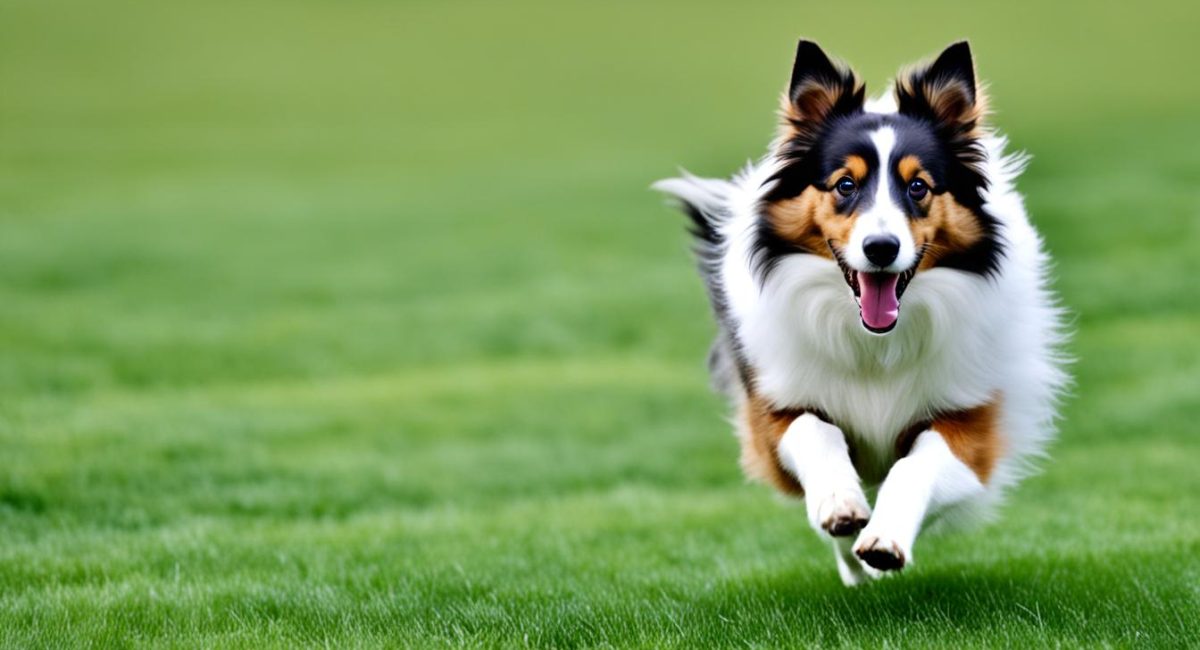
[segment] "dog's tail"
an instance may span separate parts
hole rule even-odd
[[[694,251],[699,272],[704,281],[720,330],[709,352],[708,363],[713,389],[732,397],[737,388],[737,370],[730,337],[727,332],[725,299],[719,276],[725,245],[723,227],[730,217],[729,200],[737,186],[727,180],[702,178],[683,172],[680,177],[661,180],[653,184],[653,189],[670,195],[677,199],[680,209],[692,221],[689,230],[694,238]]]
[[[731,182],[721,179],[700,178],[684,171],[680,177],[664,179],[656,182],[652,185],[653,189],[670,195],[678,200],[680,209],[688,216],[692,223],[690,231],[701,247],[719,248],[722,243],[721,227],[728,219],[728,199],[735,186]]]

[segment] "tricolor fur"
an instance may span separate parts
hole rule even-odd
[[[806,499],[810,523],[833,541],[840,572],[847,585],[912,562],[912,545],[921,527],[948,513],[981,513],[1019,478],[1053,433],[1055,397],[1066,380],[1060,361],[1061,317],[1047,286],[1047,257],[1013,185],[1025,158],[1004,153],[1005,140],[985,125],[986,107],[967,42],[953,44],[932,62],[901,73],[890,96],[870,101],[853,72],[832,62],[815,43],[801,40],[783,105],[781,131],[766,157],[728,181],[687,176],[659,182],[656,187],[677,197],[694,223],[700,267],[720,329],[709,360],[716,380],[737,402],[743,467],[749,476]],[[878,491],[873,511],[865,493]]]

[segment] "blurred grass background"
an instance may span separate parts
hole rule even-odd
[[[1189,3],[822,4],[461,2],[90,2],[0,0],[0,578],[0,641],[9,646],[535,645],[560,647],[1190,645],[1200,632],[1200,439],[1200,227],[1197,8]],[[806,528],[801,511],[742,481],[722,401],[708,392],[702,362],[712,327],[679,219],[646,187],[679,167],[722,176],[764,151],[796,38],[804,34],[851,61],[877,92],[898,67],[969,36],[1002,129],[1035,159],[1021,187],[1057,261],[1057,286],[1075,315],[1076,395],[1066,404],[1062,438],[1045,473],[1020,489],[998,524],[968,535],[921,540],[910,575],[853,592],[841,589],[829,553]]]

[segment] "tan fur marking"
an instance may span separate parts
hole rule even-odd
[[[791,424],[803,411],[788,409],[776,409],[759,396],[752,395],[742,400],[740,407],[740,416],[744,424],[739,429],[741,448],[740,464],[749,478],[768,483],[785,494],[802,497],[805,493],[798,480],[781,466],[777,453],[779,442]]]
[[[795,121],[822,121],[834,107],[840,94],[840,87],[830,86],[813,81],[809,81],[792,91],[794,99],[784,98],[784,111],[788,119]]]
[[[971,211],[957,202],[949,192],[938,194],[930,194],[928,214],[924,218],[911,219],[909,224],[914,240],[918,247],[926,246],[926,253],[920,265],[920,271],[936,267],[939,261],[948,254],[965,250],[980,240],[983,235],[978,219]]]
[[[832,193],[810,186],[796,197],[775,203],[767,207],[768,218],[780,236],[813,253],[829,259],[834,259],[827,243],[831,239],[835,244],[842,245],[848,242],[855,219],[836,212],[836,200]]]
[[[901,177],[906,183],[911,181],[915,178],[919,178],[923,181],[931,188],[933,187],[933,181],[931,175],[925,171],[919,159],[914,155],[907,155],[900,160],[897,165],[898,171]]]
[[[971,130],[963,135],[974,139],[983,135],[984,123],[989,112],[987,96],[983,84],[977,83],[972,104],[970,91],[961,82],[953,81],[938,83],[933,83],[928,80],[918,88],[914,86],[912,78],[919,66],[903,69],[897,80],[897,90],[902,90],[910,95],[923,96],[934,112],[937,119],[945,124],[972,124]]]
[[[792,90],[791,96],[785,92],[781,98],[781,107],[780,111],[781,123],[779,134],[783,141],[791,140],[805,130],[811,130],[824,121],[845,92],[841,85],[826,85],[817,81],[809,81]],[[863,86],[856,78],[853,83],[854,93],[861,94]]]
[[[805,125],[811,126],[822,122],[835,105],[840,93],[840,89],[813,82],[808,82],[794,90],[794,99],[784,94],[780,113],[782,120],[780,135],[785,139],[790,139],[796,136]]]
[[[980,115],[972,101],[970,90],[960,82],[953,82],[934,85],[927,83],[924,92],[938,120],[945,123],[977,121]]]
[[[845,167],[856,182],[861,182],[866,176],[868,172],[868,165],[863,157],[856,155],[848,155],[845,161]]]
[[[987,483],[1002,450],[1003,442],[998,423],[999,415],[999,396],[987,404],[974,408],[938,416],[933,421],[931,428],[942,436],[952,453],[975,473],[983,483]]]
[[[919,159],[914,155],[906,155],[897,162],[897,169],[902,179],[906,181],[911,181],[923,169]]]

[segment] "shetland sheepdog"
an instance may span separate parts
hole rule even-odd
[[[1026,474],[1054,432],[1056,399],[1067,380],[1060,351],[1065,338],[1061,312],[1047,282],[1048,257],[1013,184],[1026,163],[1024,154],[1005,154],[1006,140],[988,126],[986,104],[967,41],[952,44],[933,60],[902,71],[887,94],[870,100],[854,72],[829,58],[816,43],[801,40],[782,105],[780,129],[766,156],[727,181],[687,176],[660,181],[654,187],[676,197],[691,220],[699,268],[719,329],[709,357],[714,383],[735,401],[743,470],[750,477],[805,501],[810,526],[831,542],[842,581],[851,586],[910,565],[917,533],[935,523],[968,521],[987,514],[1005,490]]]

